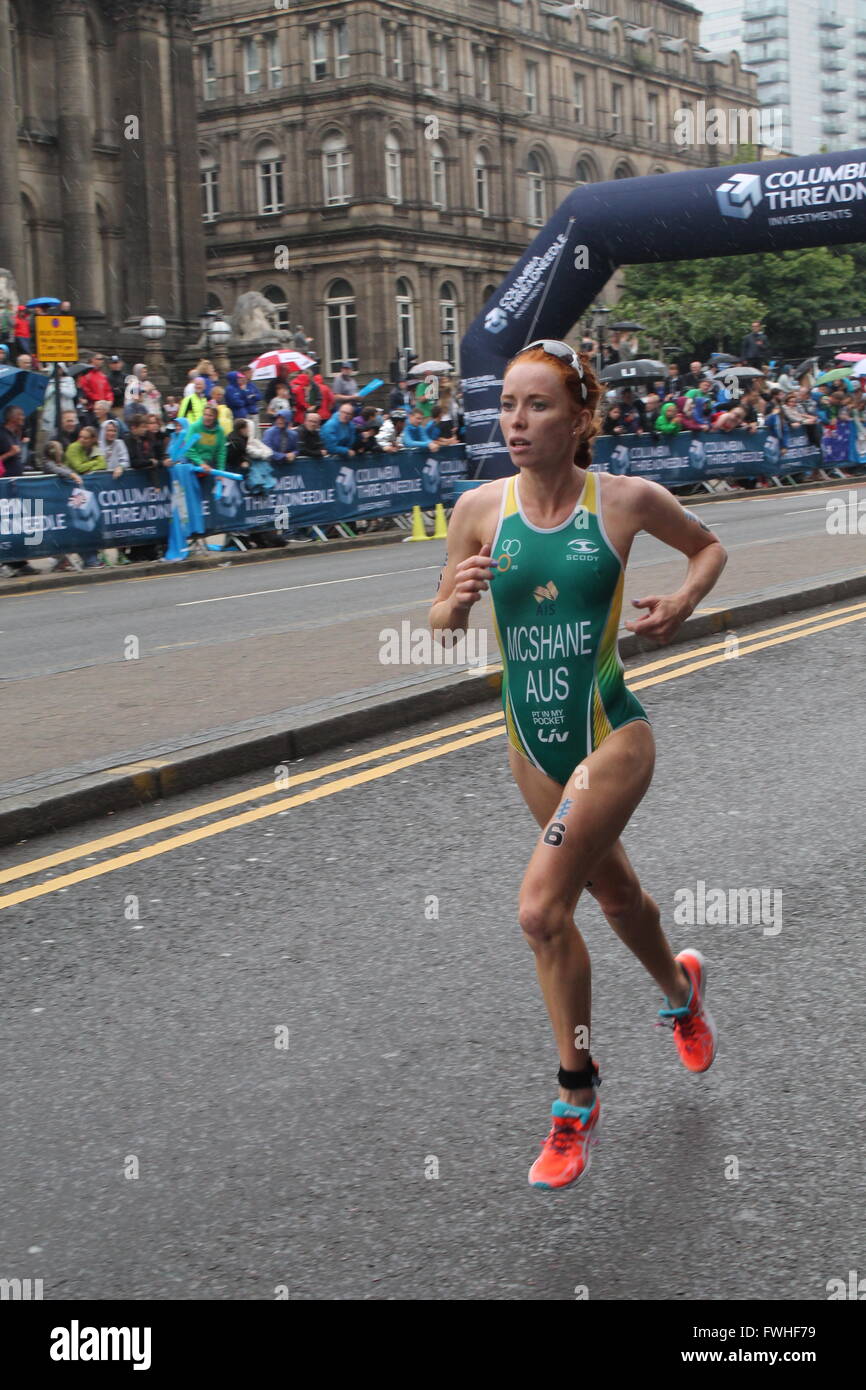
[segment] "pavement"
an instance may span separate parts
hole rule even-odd
[[[17,713],[16,738],[6,743],[0,799],[0,844],[10,844],[97,816],[165,798],[224,777],[295,762],[345,741],[400,727],[411,720],[462,708],[497,694],[501,679],[488,599],[476,608],[476,623],[487,639],[488,662],[477,669],[381,665],[382,622],[422,629],[446,546],[441,542],[400,545],[401,537],[376,536],[354,541],[239,556],[178,567],[156,566],[8,581],[0,587],[5,638],[4,688]],[[702,510],[732,556],[715,590],[677,634],[677,644],[866,594],[866,549],[861,535],[829,536],[824,525],[826,501],[812,492],[707,499]],[[640,537],[627,572],[624,618],[633,598],[677,586],[684,563],[650,538]],[[623,630],[620,649],[626,661],[650,648]],[[123,647],[131,635],[143,648],[136,659],[124,659]],[[866,488],[853,483],[820,490],[834,496]]]

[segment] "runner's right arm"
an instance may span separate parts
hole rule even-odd
[[[459,496],[448,525],[448,545],[445,563],[440,576],[437,594],[429,614],[429,623],[435,636],[445,629],[461,635],[468,628],[470,610],[489,586],[489,577],[494,565],[490,558],[490,543],[481,544],[479,530],[484,504],[479,494],[483,488]]]

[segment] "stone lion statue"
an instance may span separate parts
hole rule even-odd
[[[279,329],[276,308],[265,296],[255,290],[240,295],[235,304],[231,319],[231,326],[235,340],[243,341],[282,340],[283,334]]]

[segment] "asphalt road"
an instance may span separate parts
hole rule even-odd
[[[357,696],[378,697],[418,677],[420,667],[383,664],[382,630],[400,630],[404,621],[423,629],[445,553],[444,541],[327,553],[244,566],[140,578],[9,596],[0,603],[0,678],[7,708],[14,712],[16,737],[4,750],[1,792],[28,791],[34,785],[152,756],[189,741],[260,727],[289,710],[313,717]],[[701,504],[700,516],[717,531],[730,553],[729,564],[704,608],[783,585],[816,582],[866,564],[866,537],[827,534],[827,501],[834,497],[866,498],[866,484],[816,493],[766,495]],[[685,559],[644,534],[635,543],[626,578],[624,618],[631,614],[630,599],[676,588],[685,573]],[[474,622],[485,629],[489,661],[499,659],[488,598],[475,609]]]
[[[594,1050],[602,1070],[603,1138],[584,1183],[559,1195],[531,1191],[525,1176],[547,1128],[557,1066],[529,952],[516,925],[516,892],[537,831],[511,780],[494,705],[292,766],[289,787],[250,797],[267,779],[252,777],[44,838],[2,856],[7,866],[58,853],[59,863],[0,884],[0,944],[6,988],[0,1023],[4,1215],[0,1277],[43,1278],[45,1298],[272,1299],[283,1284],[293,1299],[571,1300],[582,1285],[593,1299],[825,1299],[827,1280],[863,1268],[864,974],[866,671],[862,607],[766,624],[781,631],[741,644],[739,658],[682,669],[709,659],[682,651],[641,690],[660,749],[654,783],[624,839],[647,887],[660,903],[676,949],[694,943],[709,957],[710,1000],[722,1039],[716,1065],[699,1079],[681,1070],[669,1034],[653,1027],[658,994],[588,900],[577,907],[594,962]],[[702,880],[710,887],[756,887],[782,893],[782,930],[768,935],[761,924],[673,926],[675,893]],[[237,806],[202,815],[201,805],[235,793]],[[395,754],[386,748],[430,733],[434,740]],[[216,832],[218,823],[259,809],[260,817]],[[110,832],[120,841],[104,849],[84,847]],[[180,816],[174,827],[151,828],[164,815]],[[15,902],[28,886],[49,891]],[[199,839],[164,844],[197,829]]]

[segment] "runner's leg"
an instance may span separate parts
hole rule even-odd
[[[674,1007],[686,1004],[691,986],[684,970],[677,962],[661,927],[659,907],[642,888],[621,841],[617,841],[607,856],[593,867],[589,891],[596,900],[611,927],[642,964]]]
[[[609,853],[650,784],[654,761],[654,740],[648,724],[639,720],[613,732],[597,750],[589,754],[567,785],[555,794],[556,784],[511,750],[512,769],[522,791],[532,787],[540,808],[542,796],[548,798],[545,808],[557,800],[526,869],[519,897],[519,922],[534,953],[537,972],[564,1069],[581,1071],[588,1065],[590,1046],[576,1046],[576,1028],[589,1028],[591,996],[589,955],[572,918],[579,896],[596,863]],[[593,1104],[591,1087],[581,1091],[561,1092],[561,1098],[575,1105]]]

